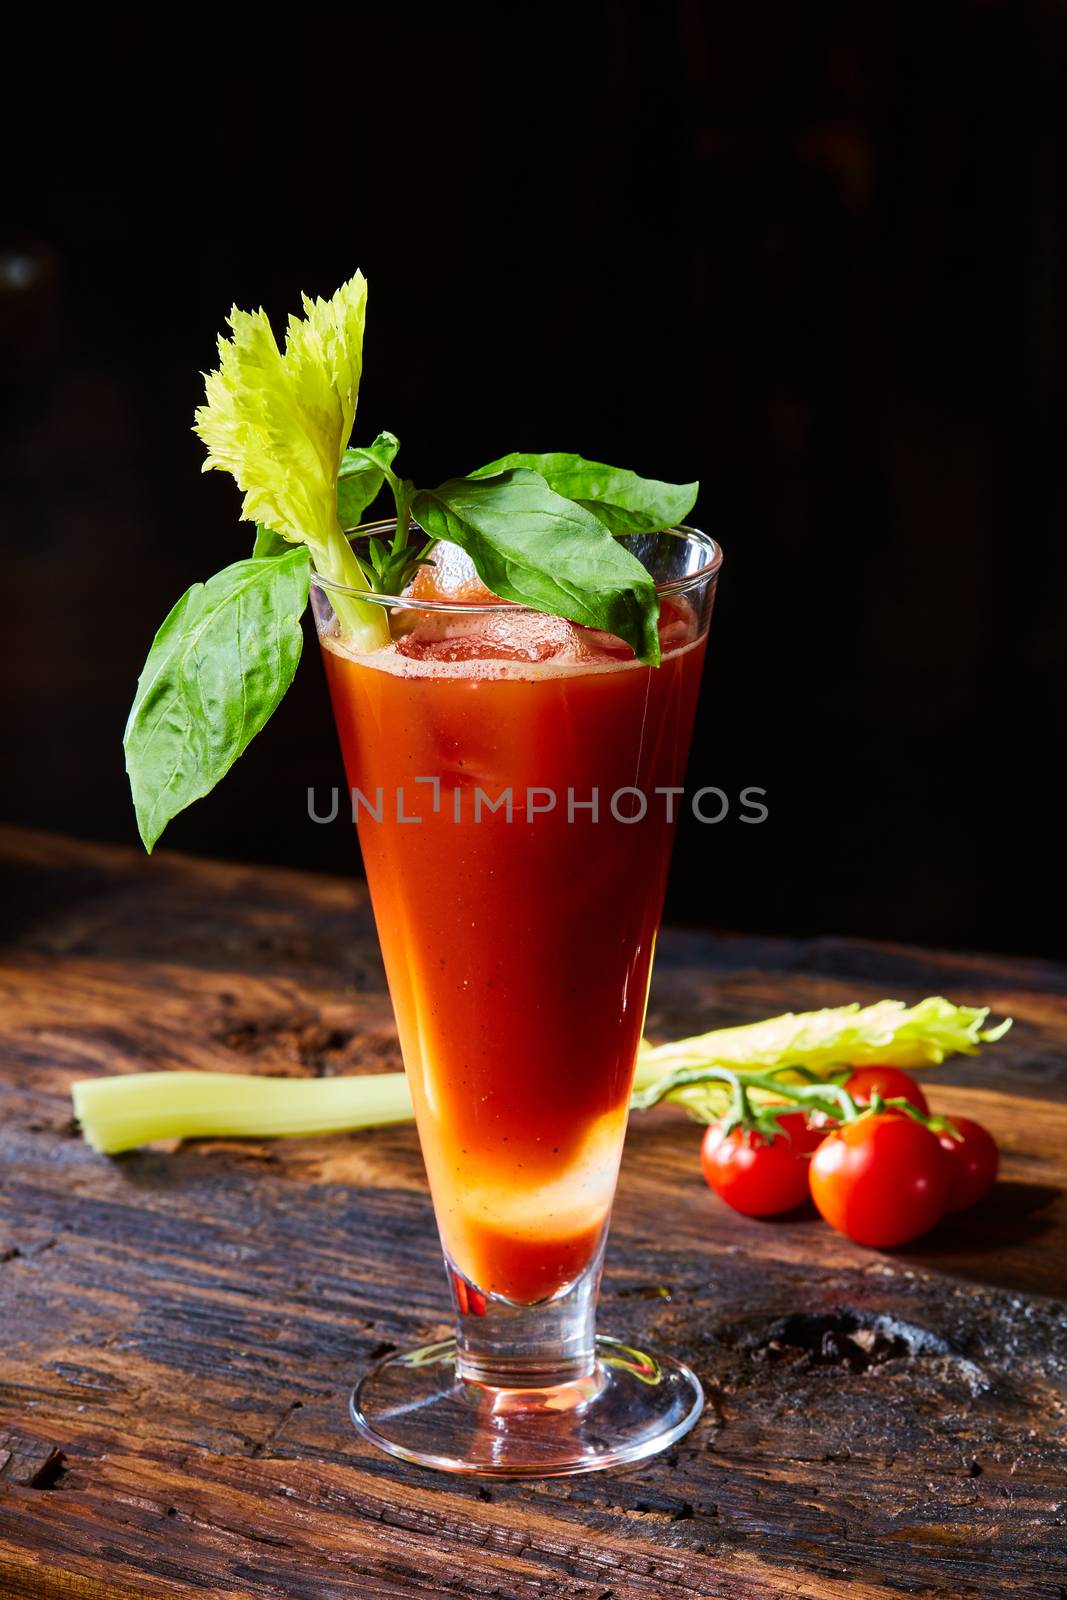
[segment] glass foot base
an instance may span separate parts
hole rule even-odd
[[[452,1339],[387,1358],[364,1378],[351,1395],[350,1412],[358,1432],[379,1448],[406,1461],[454,1473],[494,1476],[557,1476],[604,1469],[640,1460],[663,1450],[685,1434],[700,1417],[705,1397],[696,1375],[679,1362],[646,1354],[606,1337],[597,1337],[597,1366],[589,1376],[546,1389],[505,1389],[461,1380],[456,1373],[456,1344]]]

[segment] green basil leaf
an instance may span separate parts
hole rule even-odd
[[[170,819],[213,788],[269,718],[293,679],[303,646],[300,619],[308,600],[310,563],[308,548],[298,545],[276,560],[240,560],[202,584],[194,584],[175,605],[156,635],[140,678],[124,737],[126,761],[141,837],[149,853]]]
[[[580,506],[556,493],[538,472],[512,468],[490,477],[452,479],[430,491],[418,491],[411,506],[414,518],[430,536],[459,544],[470,556],[482,580],[497,595],[588,626],[608,631],[628,642],[642,661],[659,663],[658,600],[653,581],[639,561],[610,535],[602,522]]]
[[[678,485],[640,477],[629,471],[586,460],[577,455],[565,453],[530,454],[514,452],[470,474],[476,478],[492,476],[511,468],[524,468],[539,473],[557,494],[583,505],[615,535],[661,531],[681,524],[694,505],[699,488],[698,482]]]
[[[252,554],[252,558],[257,560],[274,558],[285,555],[294,549],[294,545],[264,525],[256,523],[256,536]]]
[[[362,520],[366,510],[380,492],[399,447],[399,441],[391,432],[381,432],[371,446],[346,449],[344,453],[338,477],[338,517],[342,527],[347,530],[357,526]]]

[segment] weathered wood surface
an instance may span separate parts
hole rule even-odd
[[[412,1596],[669,1600],[675,1597],[1067,1596],[1067,1261],[1067,973],[1050,966],[828,940],[793,942],[667,934],[661,945],[649,1031],[659,1037],[791,1008],[939,992],[1015,1014],[1014,1032],[982,1061],[954,1063],[929,1080],[938,1106],[987,1119],[1005,1149],[1004,1180],[990,1200],[909,1250],[885,1255],[850,1246],[809,1215],[763,1225],[733,1215],[708,1195],[696,1168],[697,1130],[672,1108],[635,1119],[625,1157],[602,1300],[603,1327],[684,1355],[707,1384],[709,1411],[692,1435],[662,1458],[625,1473],[521,1484],[454,1481],[379,1456],[350,1430],[344,1401],[355,1374],[382,1352],[444,1332],[447,1297],[413,1129],[266,1145],[207,1143],[110,1160],[93,1155],[72,1129],[68,1085],[78,1075],[169,1066],[312,1074],[398,1064],[366,897],[351,883],[128,852],[11,831],[0,836],[5,947],[0,963],[0,1595],[109,1600],[131,1596],[344,1600]]]

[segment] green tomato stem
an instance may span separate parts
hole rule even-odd
[[[764,1072],[748,1072],[708,1063],[702,1067],[676,1068],[645,1087],[635,1090],[631,1103],[634,1109],[647,1109],[680,1090],[703,1084],[718,1082],[729,1085],[731,1092],[726,1121],[732,1125],[763,1128],[793,1108],[822,1114],[838,1122],[849,1122],[887,1110],[899,1111],[929,1128],[943,1123],[945,1119],[927,1116],[902,1098],[884,1099],[876,1094],[869,1105],[856,1101],[842,1083],[825,1080],[796,1083],[783,1082],[778,1074],[795,1070],[785,1066]],[[787,1104],[761,1105],[754,1110],[750,1095],[753,1090],[772,1095]]]

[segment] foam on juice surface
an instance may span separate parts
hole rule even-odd
[[[572,673],[640,666],[630,646],[611,633],[504,601],[493,595],[478,576],[468,555],[457,546],[443,541],[434,547],[432,562],[420,567],[402,597],[409,604],[390,607],[391,644],[372,652],[353,651],[338,634],[324,636],[322,643],[336,654],[401,676],[524,677],[556,672]],[[682,598],[667,597],[663,600],[659,625],[662,653],[673,654],[695,640],[696,620],[688,601]]]
[[[534,681],[553,676],[583,676],[589,674],[629,672],[644,667],[620,641],[608,635],[617,653],[590,652],[581,656],[562,651],[553,655],[474,654],[471,650],[454,656],[403,654],[394,643],[370,652],[354,650],[340,634],[320,634],[320,644],[333,654],[359,666],[401,677],[435,679],[453,678]],[[664,659],[674,659],[698,647],[702,641],[693,635],[695,630],[686,624],[684,641],[670,642],[661,628],[661,643]],[[676,638],[683,630],[673,630]]]

